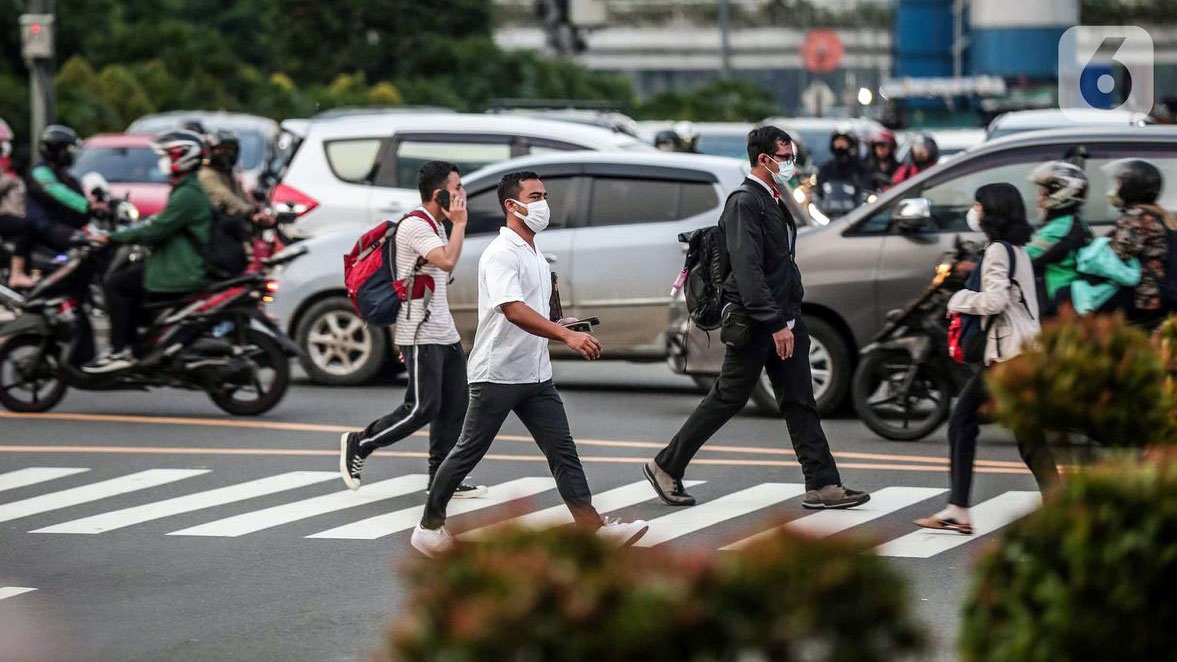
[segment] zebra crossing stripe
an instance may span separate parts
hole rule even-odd
[[[822,511],[790,521],[781,527],[792,532],[819,538],[824,538],[866,523],[944,493],[947,490],[940,488],[888,487],[872,493],[870,501],[863,505],[852,509]],[[773,528],[722,548],[721,552],[741,549],[761,539],[772,535],[777,529]]]
[[[36,588],[20,587],[4,587],[0,586],[0,600],[2,600],[37,590]]]
[[[365,485],[358,491],[346,490],[246,513],[173,532],[167,535],[180,536],[237,537],[320,515],[390,499],[425,490],[428,478],[425,474],[411,474],[383,481]],[[333,472],[335,478],[339,473]]]
[[[802,495],[805,491],[804,484],[784,483],[764,483],[649,521],[649,531],[635,545],[642,547],[654,546],[722,522],[739,517]]]
[[[39,533],[96,534],[167,517],[218,506],[302,487],[338,478],[338,472],[312,471],[294,471],[260,479],[100,514],[39,529],[32,532]]]
[[[36,484],[55,479],[89,471],[85,468],[56,468],[33,467],[13,471],[0,474],[0,491],[9,490]]]
[[[308,536],[308,538],[325,539],[351,539],[372,540],[414,528],[420,521],[423,511],[423,506],[417,506],[362,520]],[[515,480],[499,485],[490,487],[486,496],[482,498],[451,501],[448,507],[447,515],[452,516],[497,506],[510,501],[535,495],[554,488],[556,483],[549,477],[529,477]]]
[[[570,511],[565,505],[559,505],[466,532],[459,537],[466,540],[485,540],[501,529],[510,526],[534,529],[546,529],[571,524],[574,520]],[[647,481],[640,481],[594,495],[592,501],[593,505],[598,512],[606,513],[615,511],[658,498]],[[686,488],[702,484],[706,481],[689,481],[683,481]]]
[[[971,508],[974,532],[971,536],[948,531],[919,530],[879,546],[876,550],[878,554],[891,557],[928,558],[973,541],[984,535],[998,530],[1035,510],[1041,504],[1041,495],[1036,491],[1010,491]]]
[[[192,470],[178,469],[151,469],[120,477],[6,504],[0,506],[0,522],[7,521],[90,502],[113,496],[150,488],[208,473],[207,469]]]

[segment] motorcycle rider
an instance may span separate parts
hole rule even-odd
[[[890,186],[894,175],[900,165],[896,157],[897,141],[893,132],[883,128],[873,133],[870,140],[870,152],[866,164],[869,186],[874,190],[882,191]]]
[[[838,128],[831,135],[830,140],[831,160],[821,165],[818,171],[816,186],[816,193],[823,198],[829,196],[828,185],[832,186],[840,185],[853,187],[855,198],[863,191],[868,180],[867,172],[859,156],[859,144],[857,136],[850,129]],[[842,209],[843,213],[850,209]]]
[[[166,207],[157,215],[145,222],[96,239],[102,243],[149,245],[152,250],[147,259],[117,271],[108,277],[104,288],[111,324],[111,350],[82,367],[85,372],[97,374],[129,369],[138,363],[134,353],[137,330],[137,314],[144,303],[178,300],[200,290],[207,282],[206,269],[201,249],[211,238],[213,208],[196,174],[206,154],[206,146],[200,135],[188,130],[174,130],[158,136],[151,146],[161,155],[160,166],[170,176],[172,188]]]
[[[11,158],[12,141],[15,135],[5,121],[0,118],[0,236],[12,242],[14,250],[10,260],[10,271],[8,286],[12,288],[25,288],[33,286],[36,281],[26,273],[25,268],[31,252],[32,232],[25,213],[25,199],[26,187],[23,179],[12,169]]]
[[[905,163],[896,170],[891,181],[893,185],[899,184],[917,175],[921,172],[935,165],[939,158],[939,150],[936,142],[928,133],[920,133],[913,136],[909,155]]]
[[[1060,293],[1066,294],[1066,288],[1079,277],[1077,269],[1077,251],[1092,240],[1093,233],[1077,213],[1087,196],[1088,179],[1084,169],[1070,162],[1059,160],[1042,163],[1030,172],[1027,179],[1038,186],[1038,203],[1045,223],[1036,231],[1026,249],[1037,273],[1043,278],[1045,285],[1045,298],[1042,302],[1045,316],[1053,315],[1057,310]]]
[[[1116,221],[1110,237],[1110,247],[1123,262],[1135,258],[1141,263],[1140,281],[1136,287],[1123,287],[1100,311],[1122,310],[1130,320],[1151,326],[1165,315],[1167,305],[1163,290],[1168,270],[1177,266],[1167,264],[1169,233],[1177,231],[1177,219],[1156,203],[1164,183],[1159,168],[1144,160],[1128,158],[1114,161],[1100,168],[1112,183],[1108,196],[1112,205],[1121,210],[1122,216]]]
[[[699,153],[698,147],[699,133],[691,121],[678,121],[669,129],[658,132],[655,137],[654,144],[657,149],[669,152],[692,153]]]
[[[221,129],[210,135],[208,143],[209,155],[204,166],[198,171],[198,178],[215,210],[222,214],[247,220],[260,227],[273,226],[274,218],[260,209],[258,205],[246,195],[240,183],[234,175],[234,168],[238,160],[240,151],[240,141],[237,135],[232,131]]]
[[[32,169],[27,183],[26,216],[33,233],[33,240],[59,251],[68,250],[71,237],[88,223],[91,215],[107,213],[110,207],[104,202],[92,201],[87,198],[81,185],[68,169],[74,162],[79,143],[78,135],[70,128],[60,125],[49,125],[41,134],[38,144],[39,159]]]

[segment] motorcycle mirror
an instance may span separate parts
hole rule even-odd
[[[891,219],[893,224],[900,232],[913,233],[927,227],[932,220],[931,207],[931,201],[926,198],[909,198],[900,201],[893,210]]]

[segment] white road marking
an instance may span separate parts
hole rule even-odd
[[[246,513],[173,532],[167,535],[182,536],[236,537],[328,513],[395,498],[424,490],[429,479],[425,474],[412,474],[366,485],[357,491],[347,490]]]
[[[36,588],[22,587],[0,587],[0,600],[2,600],[37,590]]]
[[[157,486],[208,473],[210,470],[158,469],[151,469],[75,488],[42,495],[6,504],[0,506],[0,523],[27,516],[51,511],[114,496]]]
[[[879,546],[875,551],[882,556],[917,558],[929,558],[948,550],[977,540],[984,535],[995,531],[1030,513],[1041,504],[1041,495],[1035,491],[1010,491],[971,508],[974,534],[966,535],[950,531],[919,530]]]
[[[534,529],[546,529],[573,523],[573,517],[566,505],[559,505],[466,532],[459,537],[466,540],[485,540],[501,529],[510,526]],[[610,490],[593,496],[593,505],[599,513],[608,513],[658,498],[647,481],[641,481]],[[685,487],[693,487],[706,481],[683,481]]]
[[[0,474],[0,491],[19,488],[55,479],[89,471],[85,468],[58,468],[31,467]]]
[[[308,536],[308,538],[331,539],[353,539],[372,540],[414,528],[420,522],[423,512],[423,506],[418,506],[362,520]],[[510,501],[535,495],[554,488],[556,483],[549,477],[529,477],[515,480],[499,485],[490,487],[486,496],[482,498],[450,501],[446,516],[452,516],[501,505]]]
[[[871,521],[941,494],[948,490],[940,488],[899,487],[887,487],[871,494],[871,500],[864,505],[851,509],[827,510],[793,520],[780,527],[793,532],[817,538],[824,538]],[[723,551],[737,550],[771,535],[778,529],[772,528],[722,548]]]
[[[315,471],[295,471],[286,473],[128,508],[117,510],[34,530],[33,533],[96,534],[171,516],[214,507],[320,483],[338,478],[338,472]]]
[[[674,513],[649,521],[649,532],[635,544],[641,547],[654,546],[730,519],[736,518],[805,494],[804,484],[782,483],[764,483],[691,507],[683,508]]]

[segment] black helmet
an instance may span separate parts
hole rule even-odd
[[[219,129],[210,136],[208,143],[210,164],[220,170],[228,171],[232,169],[238,160],[240,149],[240,140],[235,132],[224,129]]]
[[[843,139],[849,142],[849,148],[848,153],[857,157],[857,153],[859,141],[857,136],[851,128],[839,126],[831,134],[829,144],[831,152],[836,152],[834,149],[834,144],[838,139]]]
[[[192,131],[180,129],[162,133],[152,141],[152,146],[155,151],[170,160],[170,174],[174,176],[186,174],[194,171],[199,168],[207,152],[205,144],[200,135]]]
[[[1047,194],[1041,205],[1047,211],[1065,211],[1075,209],[1082,205],[1086,198],[1088,187],[1088,178],[1083,168],[1067,161],[1058,160],[1044,163],[1033,169],[1028,176],[1029,181],[1041,187]]]
[[[76,132],[68,127],[61,125],[49,125],[43,131],[39,139],[38,150],[41,156],[51,163],[60,166],[68,166],[73,163],[79,142]]]
[[[678,151],[678,145],[679,141],[678,134],[672,130],[664,130],[657,133],[654,140],[654,146],[660,150],[672,152]]]
[[[1101,171],[1107,176],[1111,185],[1108,192],[1108,198],[1113,206],[1122,209],[1141,204],[1153,204],[1159,196],[1163,185],[1163,179],[1161,173],[1157,167],[1145,160],[1128,158],[1114,161],[1101,167]]]
[[[911,138],[909,152],[912,162],[919,166],[923,167],[937,163],[939,156],[939,150],[938,145],[932,136],[926,133],[919,133]],[[917,159],[915,155],[917,147],[926,151],[927,157],[921,161]]]

